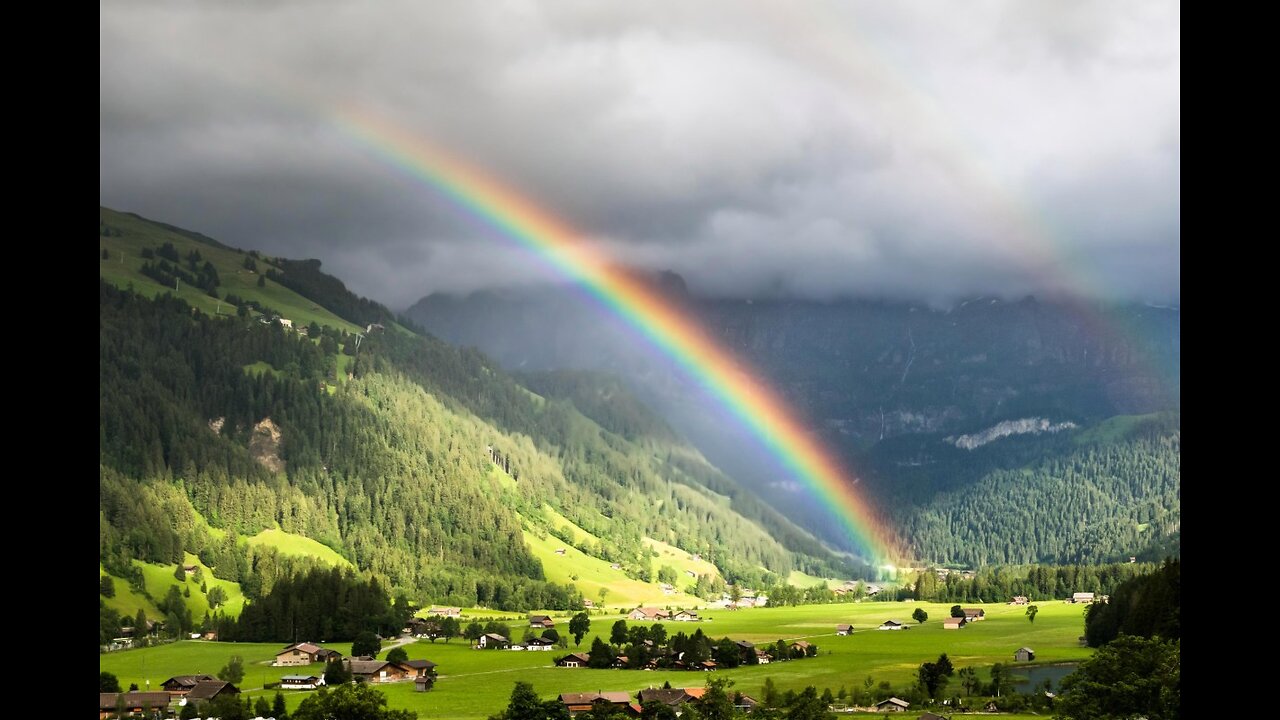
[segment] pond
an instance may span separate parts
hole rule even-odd
[[[1062,679],[1077,669],[1079,663],[1070,663],[1068,664],[1015,666],[1010,668],[1016,679],[1014,685],[1017,692],[1025,694],[1038,689],[1047,678],[1051,683],[1051,692],[1056,692]]]

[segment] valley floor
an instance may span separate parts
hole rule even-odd
[[[1023,606],[983,605],[987,619],[956,630],[943,630],[941,620],[949,614],[949,604],[903,602],[818,605],[733,611],[707,610],[702,623],[664,623],[669,635],[681,631],[691,633],[699,627],[712,638],[727,637],[761,643],[804,638],[820,648],[814,658],[717,671],[716,676],[733,680],[735,689],[758,698],[765,679],[771,677],[781,691],[813,685],[819,690],[859,687],[870,676],[875,684],[889,680],[896,688],[914,682],[917,666],[947,652],[956,669],[977,665],[984,680],[992,663],[1012,663],[1014,650],[1026,645],[1036,652],[1036,664],[1083,660],[1093,652],[1078,643],[1083,631],[1083,606],[1044,600],[1034,623],[1027,620]],[[439,679],[431,692],[416,693],[411,682],[380,685],[391,707],[416,710],[423,717],[481,720],[504,709],[515,680],[530,682],[539,695],[549,698],[565,692],[636,691],[670,682],[672,687],[703,686],[707,675],[688,671],[603,670],[555,668],[553,662],[568,651],[528,652],[474,650],[460,637],[452,642],[420,640],[404,646],[411,659],[426,658],[438,663]],[[271,659],[284,643],[228,643],[185,641],[157,647],[102,654],[99,669],[116,674],[123,686],[133,683],[154,689],[174,674],[217,673],[233,653],[243,657],[247,674],[240,686],[250,696],[264,693],[260,688],[286,674],[323,671],[321,664],[306,668],[272,668]],[[571,642],[569,651],[589,649],[595,633],[606,635],[619,614],[592,616],[592,631],[577,649]],[[889,618],[911,624],[911,631],[879,631],[874,628]],[[289,707],[296,707],[309,692],[286,692]],[[911,613],[920,606],[930,617],[922,626],[911,620]],[[851,623],[856,631],[850,636],[836,636],[835,624]],[[332,647],[348,655],[349,645],[334,643]],[[567,620],[557,620],[559,631],[567,633]],[[956,678],[948,691],[959,691]]]

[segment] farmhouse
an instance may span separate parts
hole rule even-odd
[[[1035,659],[1035,654],[1033,650],[1027,647],[1020,647],[1014,654],[1014,658],[1016,662],[1028,662]]]
[[[698,699],[681,688],[648,688],[640,691],[638,696],[641,706],[659,703],[674,707]]]
[[[546,638],[534,637],[525,642],[526,649],[532,651],[549,651],[555,646],[555,642]]]
[[[891,712],[905,712],[911,703],[895,697],[891,697],[874,705],[878,711]]]
[[[772,655],[762,650],[756,649],[757,664],[769,664],[772,660]]]
[[[459,618],[461,615],[461,609],[457,607],[433,607],[428,611],[428,615],[432,615],[444,617],[450,617]]]
[[[398,664],[388,662],[384,660],[364,660],[354,659],[349,661],[349,668],[354,679],[361,679],[370,683],[380,683],[391,682],[408,679],[409,675],[408,669]]]
[[[944,630],[960,629],[967,623],[967,619],[963,617],[947,617],[943,619],[943,626]]]
[[[1007,603],[1010,605],[1025,605],[1029,604],[1029,599],[1025,596],[1015,596]]]
[[[186,694],[187,702],[204,702],[225,695],[240,695],[240,690],[229,682],[218,680],[207,680],[200,682]]]
[[[688,622],[695,622],[700,620],[700,619],[696,611],[682,610],[672,615],[670,619],[673,621]]]
[[[475,647],[482,649],[501,649],[510,646],[510,641],[504,636],[494,633],[487,633],[479,637]]]
[[[303,642],[305,643],[297,643],[287,646],[277,654],[272,666],[294,666],[307,665],[319,662],[328,662],[342,657],[341,653],[333,650],[323,648],[315,644]]]
[[[557,659],[555,663],[557,667],[575,668],[586,667],[590,657],[589,653],[574,652]]]
[[[660,608],[650,607],[638,607],[629,613],[627,617],[632,620],[650,620],[669,619],[672,614],[668,611]]]
[[[554,627],[555,624],[553,619],[549,616],[545,615],[531,615],[529,619],[530,627],[534,627],[546,629]]]
[[[877,628],[880,630],[900,630],[911,629],[900,621],[890,619],[884,622]]]
[[[435,676],[437,664],[429,660],[422,659],[418,660],[406,660],[397,664],[405,670],[407,676],[417,679],[422,677]]]
[[[583,599],[582,604],[584,608],[592,608],[594,604],[592,600],[588,599]]]
[[[742,662],[747,663],[752,656],[757,656],[757,651],[755,645],[749,641],[739,640],[734,643],[738,646]]]
[[[281,677],[280,684],[281,689],[304,690],[313,690],[320,686],[326,685],[323,676],[313,675],[286,675]]]
[[[963,608],[962,611],[966,620],[970,622],[985,620],[985,611],[980,608]]]
[[[212,680],[217,680],[217,678],[211,675],[204,674],[202,675],[185,675],[172,677],[164,681],[160,686],[171,695],[184,696],[201,681]]]
[[[561,703],[565,705],[571,718],[579,713],[590,712],[598,701],[607,704],[631,717],[638,717],[642,713],[639,704],[633,702],[629,693],[620,691],[618,692],[577,693],[562,693],[559,697]]]
[[[839,636],[846,636],[852,633],[852,625],[848,624],[838,624],[836,627],[836,634]]]
[[[1084,603],[1086,604],[1094,602],[1095,598],[1095,594],[1091,592],[1078,592],[1073,594],[1073,598],[1069,601],[1074,604],[1077,603]]]
[[[792,652],[794,653],[798,651],[803,653],[807,656],[813,655],[816,651],[811,644],[803,640],[799,640],[791,643],[789,647]]]
[[[100,718],[103,719],[115,716],[119,699],[123,696],[126,709],[131,713],[166,709],[170,701],[170,695],[166,692],[143,692],[136,691],[123,693],[100,693]]]

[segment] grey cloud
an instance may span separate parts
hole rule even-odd
[[[733,2],[606,5],[592,2],[415,3],[394,0],[382,3],[109,3],[101,6],[100,201],[271,253],[319,258],[355,290],[400,307],[424,294],[546,281],[554,275],[418,179],[379,158],[335,121],[339,108],[361,108],[441,145],[516,188],[633,264],[681,271],[696,291],[729,295],[784,292],[815,296],[876,293],[941,300],[963,294],[1064,291],[1177,300],[1179,283],[1179,19],[1168,3],[1031,3],[991,0],[963,5],[816,2],[802,6]]]

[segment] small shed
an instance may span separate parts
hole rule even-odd
[[[1015,651],[1014,658],[1016,662],[1028,662],[1035,659],[1035,654],[1033,650],[1024,646]]]

